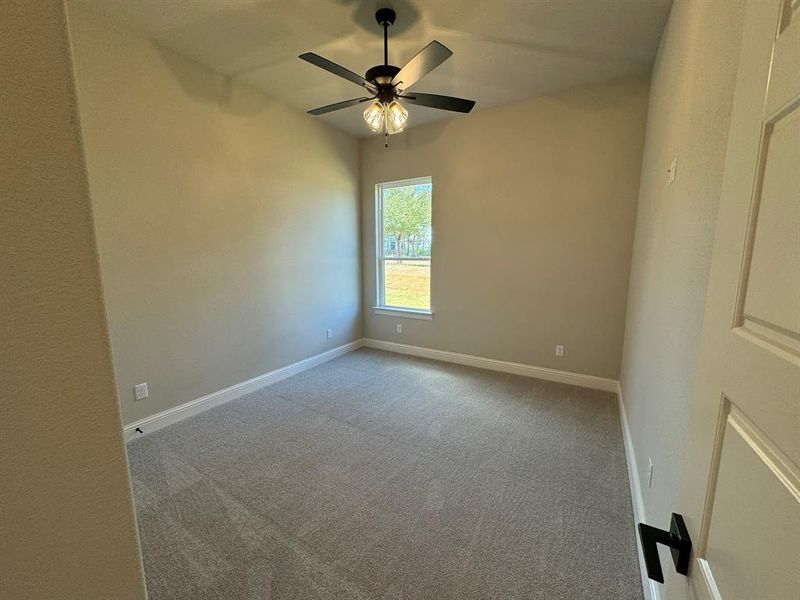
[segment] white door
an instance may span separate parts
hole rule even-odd
[[[800,0],[748,0],[712,265],[697,382],[692,409],[687,454],[678,509],[684,516],[695,547],[688,578],[676,574],[667,554],[661,554],[664,571],[669,573],[665,592],[668,599],[800,600],[800,333]]]

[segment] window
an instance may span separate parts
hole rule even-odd
[[[376,191],[377,283],[377,308],[410,311],[429,315],[431,309],[430,294],[432,227],[432,182],[430,177],[378,184]]]

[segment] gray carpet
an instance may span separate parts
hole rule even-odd
[[[130,443],[128,449],[150,600],[383,599],[642,599],[623,445],[614,394],[363,349]]]

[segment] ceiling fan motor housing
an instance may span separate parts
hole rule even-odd
[[[391,65],[377,65],[367,70],[365,74],[365,79],[376,84],[378,86],[389,86],[393,78],[401,69],[398,67]]]

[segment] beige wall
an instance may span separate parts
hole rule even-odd
[[[630,260],[648,92],[647,81],[627,80],[577,89],[515,105],[481,111],[441,123],[422,126],[391,138],[388,151],[379,135],[361,142],[361,177],[364,272],[365,331],[367,337],[617,379],[619,371]],[[427,175],[433,176],[433,210],[432,321],[401,319],[371,313],[375,300],[374,187],[377,183]],[[554,357],[554,345],[566,344],[566,358]],[[403,334],[395,333],[395,323],[403,322]]]
[[[701,329],[737,61],[743,13],[740,2],[696,2],[678,0],[674,3],[653,72],[629,297],[621,383],[641,480],[646,516],[654,525],[665,526],[675,505]],[[675,182],[667,188],[666,170],[674,155],[679,156]],[[648,458],[654,462],[652,487],[647,489]]]
[[[235,83],[100,17],[74,9],[69,13],[74,40],[77,82],[113,351],[124,420],[126,424],[361,337],[357,141],[312,118],[272,100],[252,88]],[[151,398],[134,403],[132,385],[147,381]],[[333,341],[326,340],[325,328],[333,328]]]
[[[122,600],[142,600],[145,594],[101,288],[63,7],[60,3],[19,1],[0,2],[0,305],[0,547],[0,597],[17,600],[112,598]]]

